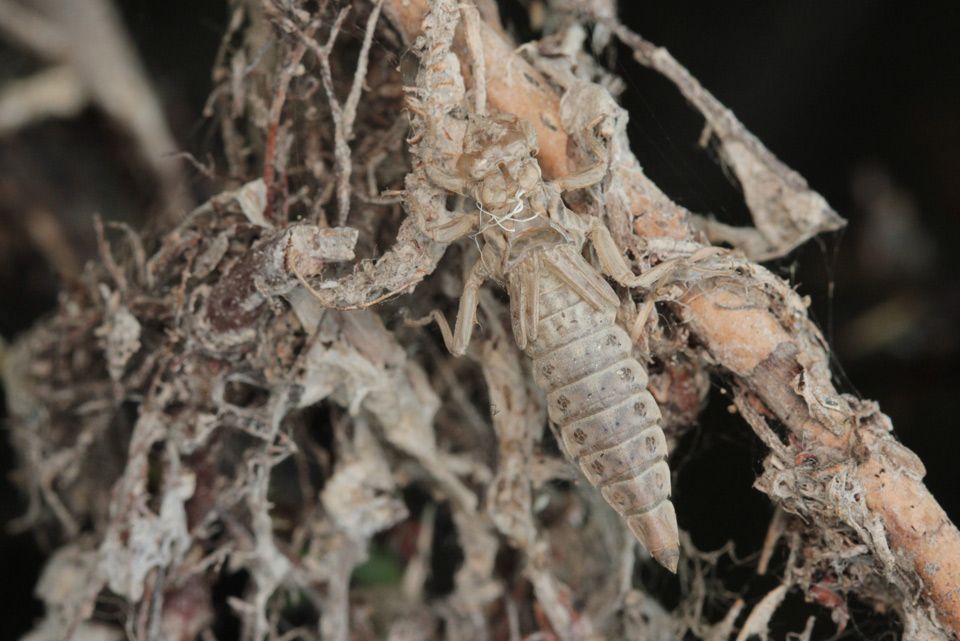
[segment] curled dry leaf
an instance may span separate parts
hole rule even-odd
[[[706,119],[703,141],[715,135],[723,162],[737,177],[754,220],[755,228],[735,228],[707,218],[697,217],[696,223],[714,243],[729,243],[742,250],[753,260],[761,261],[781,257],[819,233],[837,230],[846,224],[821,195],[810,188],[804,178],[781,162],[725,107],[708,91],[663,47],[658,47],[609,17],[596,15],[600,22],[609,27],[617,37],[633,50],[635,60],[667,77]]]

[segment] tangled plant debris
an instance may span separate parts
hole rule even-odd
[[[908,639],[946,639],[960,634],[960,534],[923,485],[923,463],[892,436],[890,422],[874,403],[837,392],[831,381],[826,344],[793,288],[754,261],[779,256],[842,221],[801,177],[784,166],[666,52],[624,28],[606,3],[548,2],[545,38],[517,48],[489,2],[379,0],[338,7],[326,2],[233,0],[207,112],[220,126],[228,178],[224,191],[157,233],[98,226],[101,256],[61,298],[58,310],[10,346],[3,372],[21,481],[31,506],[17,526],[47,532],[60,542],[37,589],[48,610],[31,639],[192,639],[227,634],[236,621],[243,639],[734,639],[763,638],[791,592],[827,607],[841,633],[849,620],[848,597],[897,614]],[[709,574],[730,552],[703,553],[681,536],[680,596],[671,603],[637,582],[638,569],[651,563],[617,515],[564,457],[547,425],[547,404],[514,337],[505,298],[489,288],[476,294],[483,326],[462,359],[449,355],[436,334],[404,318],[456,307],[480,243],[441,233],[478,217],[476,194],[450,194],[438,170],[483,153],[463,146],[470,124],[495,113],[512,114],[533,126],[544,180],[577,186],[577,169],[600,161],[596,184],[569,194],[563,206],[608,230],[612,249],[641,278],[619,287],[618,323],[629,331],[638,361],[657,364],[650,381],[670,444],[701,410],[713,371],[730,376],[736,408],[769,449],[756,485],[778,506],[756,573],[766,574],[773,550],[781,545],[789,559],[768,594],[750,601],[715,589]],[[618,81],[587,52],[587,28],[596,45],[617,37],[644,63],[669,78],[706,119],[706,132],[741,185],[757,227],[736,229],[684,210],[645,176],[626,139],[627,114],[614,99]],[[6,32],[39,16],[0,14]],[[57,46],[73,46],[74,31],[52,29]],[[166,166],[156,166],[162,185],[183,180]],[[791,638],[811,639],[814,618]],[[90,96],[107,101],[91,79]],[[517,219],[490,216],[503,228]]]

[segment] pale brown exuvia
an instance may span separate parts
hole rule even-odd
[[[679,558],[678,528],[672,502],[670,472],[666,461],[667,447],[656,402],[647,390],[647,371],[631,354],[631,338],[616,322],[619,297],[603,276],[581,254],[588,238],[596,252],[602,272],[627,288],[649,284],[630,270],[602,221],[570,211],[560,197],[564,191],[588,187],[602,181],[607,165],[601,161],[579,173],[545,182],[535,156],[538,146],[532,126],[508,113],[490,116],[472,116],[466,131],[462,152],[453,169],[430,165],[426,175],[439,187],[469,197],[476,203],[477,212],[459,214],[446,223],[422,230],[433,239],[447,243],[471,235],[480,247],[480,256],[466,276],[454,330],[437,310],[419,322],[437,321],[449,351],[462,356],[469,344],[477,309],[479,289],[488,277],[505,284],[509,294],[513,333],[520,348],[532,359],[535,381],[547,393],[549,419],[558,427],[563,449],[624,520],[639,541],[658,562],[675,573]]]

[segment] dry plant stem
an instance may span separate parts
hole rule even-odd
[[[711,133],[717,137],[724,162],[738,178],[757,228],[736,228],[707,219],[698,219],[698,223],[714,242],[729,242],[740,248],[753,260],[767,260],[785,255],[817,234],[842,228],[845,222],[827,203],[821,195],[809,188],[804,178],[779,161],[737,118],[708,91],[665,49],[654,45],[612,18],[598,16],[598,21],[612,30],[620,40],[633,49],[636,61],[666,76],[706,119],[707,127],[701,140],[705,144]]]
[[[868,534],[866,542],[882,566],[887,578],[900,586],[906,596],[919,586],[935,607],[940,623],[955,634],[960,633],[960,534],[922,482],[922,466],[915,456],[891,437],[889,420],[868,403],[844,399],[832,388],[822,339],[805,316],[793,315],[791,327],[774,313],[778,297],[794,303],[791,312],[803,309],[792,290],[761,268],[754,266],[751,273],[771,296],[766,302],[746,293],[759,291],[748,281],[735,286],[695,289],[680,301],[682,317],[719,365],[735,375],[745,394],[759,400],[765,408],[822,459],[834,459],[863,491],[864,512],[859,494],[843,495],[848,504],[838,499],[837,509],[856,522],[852,527]]]
[[[782,584],[771,591],[756,604],[748,616],[735,641],[747,641],[750,637],[758,635],[766,638],[767,630],[772,617],[787,594],[789,585]]]
[[[275,183],[277,138],[280,127],[280,121],[288,90],[291,80],[300,68],[300,63],[307,49],[306,40],[311,39],[319,25],[317,21],[308,26],[303,34],[303,40],[296,45],[289,55],[283,68],[277,77],[277,84],[270,107],[269,122],[264,148],[264,156],[263,179],[267,189],[267,195],[264,216],[269,220],[286,222],[285,211],[283,217],[277,217],[274,211],[276,201],[277,187]]]
[[[23,7],[12,0],[1,0],[0,5],[0,33],[23,48],[31,50],[42,57],[49,59],[61,59],[66,57],[68,47],[62,32],[34,11]]]
[[[25,229],[31,241],[45,257],[46,262],[54,268],[59,274],[72,274],[80,272],[82,263],[71,244],[67,233],[53,212],[42,207],[34,205],[25,207],[28,213],[24,221]]]
[[[570,591],[550,572],[549,547],[538,537],[531,504],[530,474],[526,468],[533,452],[533,426],[543,422],[529,415],[539,410],[528,396],[529,383],[520,365],[520,354],[511,336],[502,335],[484,344],[482,365],[490,396],[493,424],[499,448],[497,475],[490,484],[487,498],[490,514],[499,531],[518,549],[526,555],[525,573],[533,586],[537,599],[556,634],[564,641],[590,638],[593,626],[586,614],[576,612],[562,597]]]
[[[731,606],[723,619],[715,624],[704,637],[704,641],[727,641],[732,634],[737,620],[746,603],[738,597]]]
[[[178,160],[172,156],[177,150],[177,145],[166,123],[162,108],[147,79],[134,47],[113,7],[107,0],[39,0],[35,3],[38,11],[21,7],[9,0],[0,2],[0,33],[41,57],[60,66],[61,73],[68,71],[75,76],[69,83],[61,77],[58,92],[46,95],[51,102],[41,111],[70,114],[66,108],[81,99],[95,101],[107,114],[128,131],[136,143],[143,158],[157,177],[166,214],[172,222],[189,209],[189,198]]]
[[[346,101],[342,106],[335,93],[332,72],[330,65],[330,55],[343,22],[349,11],[349,7],[344,7],[340,12],[330,33],[327,43],[321,47],[316,45],[309,34],[306,39],[316,54],[321,66],[321,78],[329,103],[334,124],[335,154],[337,169],[337,188],[338,220],[339,225],[344,225],[349,214],[350,200],[350,180],[352,173],[351,151],[348,142],[353,138],[357,109],[367,70],[370,47],[384,0],[377,0],[368,19],[354,78]]]
[[[0,92],[0,135],[6,135],[40,120],[50,117],[64,118],[76,115],[88,101],[87,92],[74,73],[65,66],[55,66],[37,73],[28,78],[8,83]]]

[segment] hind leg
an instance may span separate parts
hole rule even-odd
[[[593,130],[606,116],[600,116],[588,125],[585,137],[586,141],[597,160],[591,165],[574,174],[567,175],[553,180],[554,184],[563,192],[590,187],[602,181],[608,170],[609,161],[605,149]]]
[[[667,260],[639,275],[633,273],[613,239],[607,227],[598,219],[593,219],[590,224],[588,235],[599,259],[601,270],[619,284],[625,287],[649,290],[660,281],[668,277],[679,269],[710,257],[724,253],[724,248],[705,246],[687,257],[678,257]]]
[[[599,218],[592,218],[588,234],[589,239],[595,250],[600,263],[601,271],[621,285],[630,288],[634,287],[647,288],[661,276],[659,274],[650,276],[657,268],[653,269],[642,275],[637,275],[633,273],[613,239],[609,230]]]
[[[488,276],[482,260],[477,260],[470,270],[464,283],[464,290],[460,300],[455,325],[452,331],[446,319],[439,310],[433,310],[426,316],[419,319],[407,321],[409,325],[422,326],[435,321],[439,327],[446,347],[454,355],[459,356],[465,353],[470,341],[476,317],[479,290]]]

